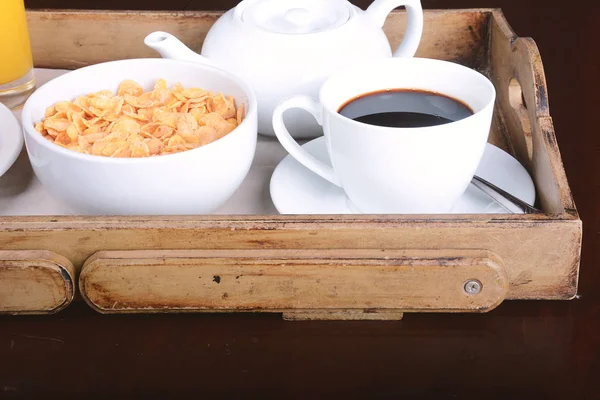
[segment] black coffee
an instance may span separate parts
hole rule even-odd
[[[391,89],[364,94],[350,100],[340,107],[338,112],[345,117],[367,124],[386,127],[411,128],[435,126],[461,120],[473,114],[473,112],[467,105],[460,101],[438,93],[417,90],[401,89]]]

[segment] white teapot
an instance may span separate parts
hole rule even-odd
[[[145,38],[145,44],[159,52],[162,57],[211,64],[234,74],[246,81],[255,92],[258,103],[258,132],[273,137],[272,118],[273,112],[278,103],[286,97],[301,94],[317,97],[320,87],[329,75],[343,68],[360,62],[389,57],[413,57],[419,45],[423,28],[423,12],[419,0],[377,0],[364,11],[345,0],[243,0],[238,5],[221,16],[210,29],[205,39],[200,56],[196,54],[173,36],[164,32],[153,32]],[[393,9],[402,5],[406,6],[408,17],[407,29],[402,42],[393,54],[382,28],[388,15]],[[323,132],[308,113],[292,109],[286,116],[287,123],[294,138],[309,138],[319,136]]]

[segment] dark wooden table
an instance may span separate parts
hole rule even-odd
[[[264,315],[219,315],[101,316],[79,302],[54,317],[0,317],[0,398],[47,396],[64,398],[79,395],[110,398],[135,397],[244,397],[261,392],[262,396],[284,398],[374,397],[415,398],[523,398],[600,399],[600,252],[599,141],[600,111],[598,74],[600,59],[596,24],[600,23],[600,8],[597,2],[572,2],[556,7],[542,0],[422,0],[426,8],[502,7],[518,35],[534,37],[540,47],[548,79],[551,109],[568,177],[584,224],[584,240],[579,299],[568,302],[507,302],[488,315],[407,315],[402,322],[283,322],[279,317]],[[29,8],[196,9],[229,9],[236,1],[171,0],[164,2],[145,0],[25,0]],[[369,2],[357,1],[363,7]]]

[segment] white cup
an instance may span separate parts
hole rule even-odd
[[[458,64],[439,60],[419,58],[391,58],[359,65],[334,74],[323,85],[319,94],[319,101],[307,96],[295,96],[282,101],[274,111],[273,120],[274,131],[284,148],[299,162],[323,178],[342,188],[357,211],[370,214],[423,213],[448,213],[469,185],[483,155],[491,124],[496,93],[493,85],[483,74]],[[387,89],[415,89],[439,93],[461,101],[472,109],[474,114],[461,120],[437,126],[413,128],[393,128],[370,125],[352,120],[338,113],[339,109],[350,100],[361,95]],[[284,111],[295,108],[304,109],[310,112],[323,127],[328,151],[333,168],[321,162],[303,150],[288,132],[283,121]]]

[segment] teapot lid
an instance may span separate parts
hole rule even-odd
[[[251,24],[261,29],[275,33],[292,34],[306,34],[327,31],[338,27],[346,23],[351,18],[351,4],[345,0],[243,0],[236,8],[235,13],[245,23]]]

